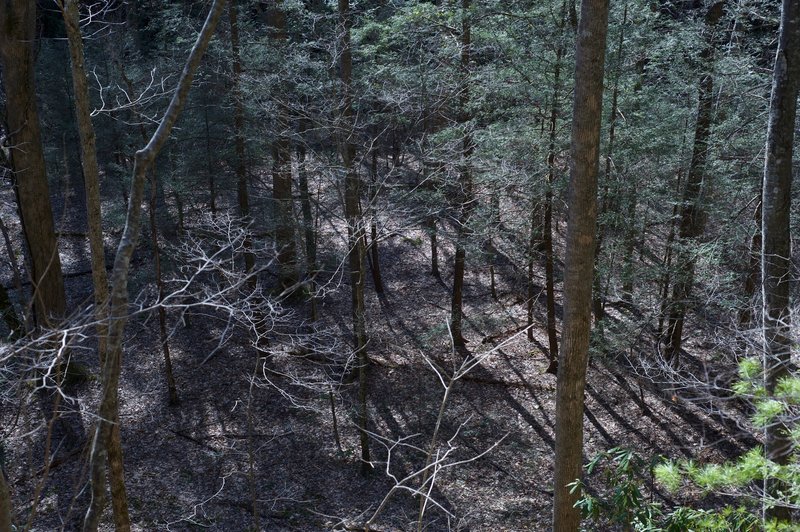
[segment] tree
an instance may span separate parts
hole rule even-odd
[[[7,481],[5,476],[5,472],[0,467],[0,530],[7,531],[12,530],[12,510],[10,493]]]
[[[761,276],[762,280],[765,387],[768,395],[773,396],[781,382],[791,375],[792,340],[790,319],[791,257],[790,219],[793,148],[798,92],[800,85],[800,6],[796,0],[783,0],[782,6],[780,37],[774,66],[763,179]],[[765,449],[767,458],[785,466],[791,460],[793,440],[788,428],[783,422],[774,422],[767,425]],[[791,518],[791,509],[785,505],[766,509],[766,516],[784,521]],[[766,489],[774,494],[787,488],[774,483]]]
[[[469,231],[470,218],[475,206],[471,160],[475,148],[471,128],[469,107],[470,103],[470,70],[472,41],[471,40],[471,0],[461,0],[461,9],[460,56],[459,71],[461,84],[458,96],[458,121],[462,130],[461,148],[458,179],[456,185],[455,198],[458,215],[456,220],[457,232],[455,247],[453,282],[451,305],[451,331],[454,345],[459,348],[463,348],[465,344],[463,333],[463,290],[466,254],[466,242]]]
[[[341,46],[339,64],[341,87],[341,131],[339,141],[341,156],[345,171],[344,194],[348,239],[348,264],[351,289],[351,300],[355,354],[357,358],[359,387],[358,396],[358,425],[360,432],[361,458],[361,471],[365,473],[371,470],[369,444],[369,437],[367,431],[367,376],[369,361],[367,350],[365,306],[364,302],[365,268],[365,228],[360,209],[360,180],[356,167],[356,147],[352,138],[355,127],[355,119],[353,107],[351,29],[352,24],[349,0],[338,0],[339,27]]]
[[[119,412],[119,383],[124,335],[128,312],[128,276],[132,256],[139,236],[141,210],[147,173],[154,164],[156,156],[167,140],[186,101],[193,77],[213,34],[225,4],[225,0],[214,0],[202,29],[192,49],[169,105],[157,129],[145,147],[136,152],[133,173],[129,206],[125,226],[115,258],[112,281],[108,351],[102,374],[103,388],[98,419],[90,451],[90,475],[92,500],[84,519],[83,529],[90,532],[97,531],[105,501],[105,486],[103,482],[102,467],[105,462],[114,424]],[[120,487],[112,484],[112,499],[126,496],[116,491]]]
[[[106,359],[108,328],[107,315],[109,298],[103,235],[99,176],[94,127],[91,120],[88,85],[83,47],[83,41],[80,30],[80,16],[78,3],[74,0],[65,0],[61,5],[69,45],[76,115],[81,143],[81,158],[85,188],[89,239],[97,332],[99,360],[102,369]],[[130,520],[125,493],[121,439],[117,417],[110,436],[108,456],[108,469],[109,483],[114,487],[113,491],[124,495],[112,498],[115,527],[120,530],[130,529]]]
[[[666,350],[666,358],[673,363],[677,362],[682,344],[684,322],[695,274],[695,250],[690,248],[704,233],[707,220],[707,214],[705,205],[707,192],[711,187],[706,171],[713,110],[714,85],[712,72],[714,57],[714,29],[723,14],[723,2],[718,2],[709,9],[706,15],[706,23],[709,33],[705,47],[700,57],[706,70],[701,77],[698,90],[698,103],[692,155],[681,202],[680,220],[675,253],[676,274],[666,332],[667,343]]]
[[[250,213],[250,205],[245,158],[244,107],[241,85],[242,67],[241,63],[239,34],[237,16],[237,0],[231,0],[228,8],[229,12],[230,39],[232,62],[232,93],[234,102],[234,115],[233,120],[236,162],[235,167],[239,216],[245,221],[249,219]],[[244,243],[245,272],[250,273],[255,269],[255,262],[251,239],[247,238]]]
[[[282,290],[292,287],[297,281],[296,249],[294,234],[294,220],[292,210],[292,181],[289,133],[291,128],[287,103],[288,94],[286,81],[282,80],[277,86],[277,94],[273,96],[277,104],[275,137],[272,142],[272,179],[273,187],[272,194],[274,214],[274,232],[277,251],[277,260],[279,271],[279,285]],[[287,42],[286,14],[283,8],[283,0],[277,0],[272,11],[273,17],[271,36],[279,53],[285,54],[288,49]]]
[[[560,531],[578,531],[581,514],[575,506],[577,494],[570,493],[569,484],[581,476],[582,455],[584,395],[590,334],[594,253],[597,207],[597,177],[599,162],[600,131],[603,95],[603,79],[608,17],[608,0],[583,0],[576,47],[575,83],[570,166],[569,219],[567,232],[564,289],[564,314],[561,355],[557,377],[553,530]]]
[[[37,107],[34,77],[34,47],[36,32],[36,3],[23,0],[5,0],[0,11],[0,61],[6,97],[7,143],[14,175],[15,190],[31,267],[32,298],[37,324],[42,327],[55,326],[63,318],[66,310],[65,293],[57,242],[55,234]]]
[[[543,244],[545,259],[545,277],[548,343],[549,347],[548,357],[550,361],[548,371],[554,373],[557,369],[557,362],[559,358],[558,339],[555,310],[554,265],[553,232],[552,224],[553,214],[553,190],[556,178],[556,151],[557,129],[560,107],[562,87],[561,73],[565,51],[564,37],[566,32],[567,1],[563,0],[561,9],[558,40],[553,76],[553,85],[549,123],[547,166],[548,172],[543,213]]]

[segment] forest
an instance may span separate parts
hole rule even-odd
[[[800,331],[797,326],[799,199],[792,188],[800,68],[800,0],[722,0],[0,0],[0,532],[65,530],[470,531],[771,531],[800,529]]]

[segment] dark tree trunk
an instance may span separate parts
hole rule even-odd
[[[548,173],[548,180],[546,185],[543,218],[543,244],[545,259],[545,280],[547,327],[549,349],[548,353],[549,363],[548,372],[555,372],[559,357],[558,340],[558,334],[555,309],[554,267],[553,230],[552,224],[553,212],[553,189],[556,177],[556,170],[555,166],[556,154],[557,127],[560,111],[561,89],[561,72],[564,53],[564,33],[566,26],[567,2],[563,1],[560,22],[559,40],[554,67],[553,88],[549,125],[549,143],[547,159]]]
[[[175,406],[179,401],[172,366],[167,327],[166,309],[160,304],[165,295],[164,284],[162,274],[157,215],[156,217],[157,201],[157,183],[154,171],[151,171],[151,191],[149,203],[149,216],[151,235],[151,242],[153,257],[154,277],[156,282],[158,297],[158,315],[160,340],[164,362],[165,377],[168,394],[168,405]]]
[[[317,269],[316,233],[310,194],[306,161],[306,150],[303,135],[307,128],[306,122],[301,118],[299,126],[299,133],[301,137],[296,149],[298,169],[298,180],[301,208],[303,216],[307,279],[311,308],[311,318],[313,322],[318,318],[316,290],[316,282],[315,278]]]
[[[245,223],[249,223],[250,212],[248,187],[245,160],[244,111],[244,105],[242,100],[241,81],[241,75],[242,69],[241,62],[236,0],[232,0],[229,7],[230,40],[232,56],[232,91],[234,102],[234,134],[236,161],[235,170],[237,178],[237,195],[239,215]],[[252,251],[252,242],[249,236],[244,240],[244,249],[245,271],[251,275],[255,266],[255,257]],[[250,283],[252,287],[256,284],[254,276]]]
[[[105,485],[103,481],[103,466],[110,451],[109,444],[114,428],[119,426],[119,403],[119,384],[124,333],[128,314],[128,277],[131,261],[140,232],[140,219],[147,173],[154,163],[156,156],[165,143],[185,103],[194,74],[207,47],[224,7],[224,0],[214,0],[208,16],[190,54],[168,108],[155,133],[145,147],[136,153],[126,223],[115,258],[110,294],[111,300],[107,359],[102,372],[102,391],[97,422],[89,457],[89,474],[92,500],[84,519],[83,532],[95,532],[98,528],[105,503]],[[119,486],[111,485],[111,498],[125,497],[125,493],[117,491]]]
[[[340,33],[341,37],[340,71],[343,94],[341,116],[343,133],[340,142],[341,154],[346,171],[345,184],[345,215],[348,227],[348,265],[350,273],[352,313],[355,351],[358,360],[359,402],[358,424],[360,432],[361,458],[361,472],[367,474],[371,469],[367,417],[367,375],[369,361],[366,346],[367,342],[366,335],[364,294],[365,274],[364,224],[360,209],[360,180],[355,167],[356,146],[352,142],[355,120],[352,104],[352,55],[350,33],[352,25],[349,0],[338,0]]]
[[[710,9],[706,19],[709,33],[707,46],[701,55],[708,70],[701,78],[698,91],[698,108],[692,154],[681,205],[680,221],[674,256],[676,268],[669,314],[667,321],[665,357],[673,364],[677,363],[682,346],[684,322],[694,281],[695,259],[692,247],[704,233],[707,217],[703,204],[707,201],[706,194],[711,185],[706,175],[706,165],[712,120],[713,106],[713,77],[710,70],[714,60],[714,29],[719,19],[718,8],[715,6]]]
[[[755,303],[754,299],[760,280],[760,263],[762,242],[761,233],[762,203],[760,199],[753,215],[754,226],[753,233],[750,240],[748,257],[747,274],[744,285],[743,293],[745,306],[739,311],[739,324],[743,327],[748,327],[752,324],[754,311],[753,310]],[[760,196],[763,196],[763,178],[762,183]]]
[[[793,342],[791,326],[791,244],[790,221],[793,148],[798,91],[800,84],[800,4],[795,0],[783,0],[779,43],[774,68],[766,148],[762,203],[762,279],[765,380],[767,395],[774,395],[779,381],[791,375]],[[793,437],[784,420],[778,419],[767,425],[765,448],[767,458],[779,464],[786,465],[792,461]],[[764,509],[767,519],[790,521],[791,506],[778,504]],[[779,498],[792,488],[778,481],[767,479],[766,488],[768,493]]]
[[[583,0],[577,39],[570,170],[569,217],[567,232],[564,289],[564,311],[562,352],[557,377],[553,530],[564,532],[578,531],[580,523],[580,510],[574,506],[579,493],[571,493],[568,484],[581,477],[582,467],[584,398],[591,320],[592,281],[597,207],[597,183],[603,92],[603,80],[608,14],[608,0]]]
[[[11,146],[10,161],[14,174],[14,186],[31,267],[32,298],[37,324],[42,327],[55,326],[64,318],[66,307],[64,286],[50,200],[34,86],[34,45],[36,37],[36,3],[25,0],[5,0],[0,11],[0,57],[6,100],[6,117],[8,129],[7,145]]]
[[[660,290],[661,302],[657,331],[657,337],[661,337],[663,330],[664,323],[669,307],[669,291],[671,280],[672,267],[674,248],[674,244],[679,211],[679,205],[674,203],[670,220],[669,229],[665,245],[664,256],[662,260],[662,274]],[[676,195],[680,193],[682,182],[682,171],[679,171],[677,176]],[[630,294],[632,290],[632,285],[625,293]]]
[[[461,0],[461,6],[460,65],[461,85],[459,95],[459,122],[462,128],[462,148],[459,176],[455,195],[457,200],[456,207],[458,211],[451,307],[451,330],[454,346],[462,349],[466,343],[463,335],[463,293],[466,253],[466,243],[469,233],[468,225],[474,205],[471,158],[474,148],[468,107],[470,100],[470,89],[471,35],[470,13],[471,0]]]
[[[217,195],[215,179],[213,168],[210,128],[208,113],[209,102],[204,103],[204,122],[205,140],[206,148],[205,152],[206,160],[206,172],[208,180],[209,190],[209,207],[212,218],[215,218],[217,213]]]
[[[542,205],[537,201],[531,205],[527,264],[527,298],[526,302],[527,326],[527,339],[532,342],[534,339],[533,329],[534,319],[534,307],[537,296],[535,292],[534,273],[535,260],[539,253],[543,250]]]
[[[61,5],[69,44],[76,109],[76,115],[81,143],[81,157],[84,179],[95,308],[95,315],[97,322],[98,350],[101,369],[104,365],[106,360],[108,329],[108,308],[109,296],[102,224],[99,169],[97,159],[95,133],[90,114],[90,100],[87,75],[84,65],[83,43],[80,28],[79,6],[76,0],[67,0]],[[119,530],[130,530],[131,524],[124,482],[124,469],[120,430],[118,424],[114,424],[108,445],[108,479],[115,497],[111,497],[115,528]]]
[[[614,146],[618,108],[619,86],[620,71],[622,62],[625,28],[627,21],[627,4],[624,9],[622,21],[619,32],[615,61],[611,108],[609,114],[609,124],[608,143],[605,156],[604,183],[602,197],[598,219],[597,241],[595,249],[594,266],[595,272],[592,305],[596,329],[602,337],[603,332],[602,321],[604,316],[605,298],[603,287],[603,277],[600,265],[603,247],[609,223],[606,217],[612,210],[610,206],[611,198],[609,189],[612,182],[613,150]]]
[[[5,476],[5,472],[0,467],[0,531],[9,531],[13,530],[13,520],[10,490]]]
[[[289,96],[285,83],[280,83],[277,93],[277,129],[272,146],[273,166],[272,170],[274,219],[275,223],[274,232],[277,251],[277,263],[279,270],[279,286],[284,290],[294,286],[298,281],[293,208],[289,131],[290,123],[286,100]],[[285,54],[288,49],[287,44],[286,17],[283,9],[283,0],[276,0],[275,5],[271,36],[278,49]]]
[[[370,240],[369,247],[371,272],[376,293],[381,294],[384,292],[383,282],[379,258],[378,235],[376,212],[377,193],[379,189],[378,180],[377,150],[373,150],[371,160],[371,181],[368,192],[368,218],[370,221]]]

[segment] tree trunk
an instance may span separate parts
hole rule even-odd
[[[593,298],[592,305],[596,329],[601,336],[603,335],[602,321],[604,316],[605,298],[603,291],[603,277],[600,267],[601,256],[608,225],[606,217],[612,210],[610,206],[610,188],[613,162],[612,158],[614,145],[618,107],[620,68],[622,63],[625,28],[627,21],[627,3],[623,12],[623,18],[619,32],[615,61],[611,108],[609,114],[609,124],[608,143],[605,156],[604,183],[602,198],[598,220],[597,238],[594,261],[594,276],[595,284],[593,290]]]
[[[664,257],[662,260],[662,274],[660,290],[661,302],[657,331],[657,338],[661,337],[665,320],[669,306],[669,291],[671,279],[672,265],[674,249],[674,244],[679,205],[676,203],[673,207],[670,219],[669,231],[667,237],[665,245]],[[677,177],[676,191],[676,195],[680,193],[682,181],[682,170],[679,170]],[[632,280],[630,280],[631,286],[625,293],[630,294],[632,290]],[[633,254],[631,249],[631,256]]]
[[[774,395],[779,381],[791,375],[792,336],[791,325],[791,245],[790,222],[793,145],[798,92],[800,84],[800,4],[795,0],[783,0],[779,44],[774,68],[767,137],[762,200],[762,279],[765,385],[768,396]],[[792,461],[793,438],[788,427],[783,420],[775,420],[767,426],[765,449],[767,458],[779,464],[786,465]],[[791,507],[779,504],[765,510],[765,518],[788,522],[791,518]],[[769,478],[766,483],[767,492],[774,496],[785,493],[792,488]]]
[[[373,150],[371,164],[371,182],[368,188],[368,211],[367,216],[370,221],[370,242],[369,246],[370,256],[370,263],[373,281],[376,293],[383,294],[384,290],[379,257],[380,259],[377,234],[376,204],[379,187],[378,182],[377,155],[377,150]]]
[[[208,112],[209,102],[205,101],[203,114],[204,118],[204,123],[206,151],[206,172],[208,180],[209,190],[209,207],[212,218],[216,218],[217,210],[217,194],[211,155],[212,154],[210,130]]]
[[[575,505],[579,493],[571,493],[568,484],[581,477],[583,432],[584,395],[589,343],[597,205],[597,183],[603,92],[603,78],[608,16],[608,0],[583,0],[577,39],[570,170],[569,217],[567,232],[564,289],[564,310],[562,351],[557,374],[555,465],[553,530],[560,532],[578,531],[580,522],[580,511]]]
[[[489,201],[490,206],[488,235],[484,246],[486,255],[488,256],[490,280],[490,292],[491,296],[494,300],[498,300],[495,265],[498,251],[495,245],[493,237],[494,231],[499,231],[502,224],[500,209],[500,192],[498,186],[492,186]]]
[[[282,291],[293,287],[297,282],[297,265],[294,233],[290,144],[288,133],[289,129],[289,113],[285,101],[288,96],[285,83],[281,83],[277,90],[277,130],[272,145],[272,157],[273,161],[272,174],[273,188],[272,192],[275,224],[274,231],[277,254],[277,263],[279,271],[279,285]],[[284,54],[287,49],[286,17],[283,9],[283,0],[276,0],[275,5],[271,36],[276,47]]]
[[[159,335],[165,367],[164,366],[168,395],[168,405],[175,406],[179,403],[176,385],[173,373],[167,330],[167,324],[166,309],[161,304],[164,297],[164,285],[162,275],[158,227],[158,223],[156,215],[157,201],[157,182],[154,170],[151,170],[151,191],[149,205],[149,217],[151,233],[151,242],[153,257],[154,277],[156,282],[158,298],[158,307]]]
[[[466,252],[465,246],[469,233],[468,225],[474,205],[471,159],[474,148],[468,107],[470,100],[471,25],[470,16],[471,0],[461,0],[461,38],[460,64],[461,86],[459,94],[459,123],[463,129],[461,163],[456,194],[458,214],[454,262],[453,284],[451,304],[451,330],[454,346],[462,349],[466,343],[463,335],[463,292]]]
[[[229,6],[230,41],[232,56],[232,91],[234,102],[234,135],[236,159],[235,171],[237,178],[237,194],[239,214],[245,224],[250,224],[249,198],[245,160],[244,109],[241,87],[241,73],[242,69],[240,55],[240,46],[238,29],[236,0],[232,0]],[[244,241],[244,250],[245,270],[246,274],[252,274],[255,267],[255,257],[252,251],[252,240],[248,235]],[[255,287],[255,276],[250,281],[251,286]]]
[[[693,146],[693,150],[682,200],[678,237],[674,254],[676,266],[671,305],[667,323],[665,357],[671,363],[676,364],[682,347],[684,321],[694,280],[695,263],[694,250],[690,249],[704,233],[707,217],[704,207],[706,191],[711,186],[705,171],[707,159],[713,109],[713,77],[710,69],[714,60],[714,40],[713,29],[719,19],[718,9],[715,5],[709,11],[706,21],[710,33],[707,46],[701,54],[708,70],[701,78],[698,91],[698,109]]]
[[[364,224],[360,209],[360,180],[355,167],[356,145],[352,142],[355,126],[355,119],[352,106],[352,55],[350,34],[352,21],[351,20],[349,0],[338,0],[339,21],[341,36],[340,71],[342,87],[342,137],[340,141],[341,154],[346,171],[345,184],[345,215],[348,227],[348,265],[350,273],[352,313],[355,350],[358,361],[359,398],[359,416],[358,422],[360,433],[361,457],[361,471],[365,474],[372,470],[369,447],[367,408],[367,376],[369,361],[366,348],[366,334],[364,298],[365,270]]]
[[[0,11],[0,57],[6,100],[6,114],[10,160],[14,174],[14,184],[24,236],[30,257],[33,306],[37,324],[42,327],[56,326],[64,316],[66,307],[64,286],[51,206],[34,85],[34,44],[36,37],[36,3],[25,0],[5,0]]]
[[[752,325],[753,317],[754,296],[760,283],[760,257],[762,244],[761,231],[762,207],[762,203],[760,199],[753,215],[754,226],[753,233],[750,239],[748,257],[747,274],[744,285],[743,293],[745,306],[739,311],[739,325],[745,328]],[[760,196],[763,196],[763,178],[760,192]]]
[[[534,306],[536,297],[534,279],[534,270],[535,260],[543,245],[543,229],[541,223],[543,213],[542,212],[542,204],[535,200],[530,207],[530,220],[527,265],[527,328],[527,338],[532,343],[534,339],[533,329],[534,319]]]
[[[315,223],[312,208],[306,162],[306,150],[303,135],[308,127],[304,119],[300,119],[299,132],[301,137],[296,149],[298,169],[298,178],[301,207],[303,218],[307,276],[308,288],[310,296],[311,310],[311,321],[316,321],[317,317],[316,277],[317,269],[316,264],[317,260]]]
[[[69,45],[77,120],[81,145],[81,157],[84,179],[95,308],[95,315],[97,323],[98,352],[101,369],[105,366],[107,348],[108,328],[108,307],[109,297],[103,234],[99,177],[94,129],[91,119],[88,80],[84,64],[83,44],[80,29],[79,7],[76,0],[65,0],[61,6]],[[116,530],[130,530],[131,525],[124,482],[124,467],[120,433],[117,416],[109,441],[108,464],[108,480],[112,488],[112,505]]]
[[[9,531],[13,530],[12,525],[13,525],[12,512],[11,497],[9,487],[6,479],[4,470],[0,466],[0,531]]]
[[[154,162],[156,156],[166,141],[185,103],[194,74],[210,41],[224,6],[224,0],[214,0],[212,7],[188,59],[167,110],[156,131],[145,147],[136,153],[126,222],[115,259],[112,278],[110,320],[107,358],[103,369],[102,382],[103,386],[96,428],[90,451],[89,465],[92,501],[84,519],[83,530],[93,532],[97,530],[105,502],[105,489],[102,472],[114,426],[119,426],[119,382],[124,334],[128,311],[128,275],[132,256],[139,236],[141,210],[147,173]],[[117,486],[112,486],[112,499],[125,496],[115,492]]]
[[[549,363],[548,372],[555,372],[559,357],[558,342],[558,335],[555,311],[554,261],[552,217],[553,207],[553,187],[555,180],[555,168],[557,129],[557,123],[560,111],[561,85],[561,71],[564,52],[563,35],[566,24],[567,2],[563,1],[562,7],[559,36],[559,43],[556,53],[556,59],[554,67],[553,90],[550,113],[549,134],[549,143],[547,159],[548,171],[548,181],[546,185],[543,218],[543,243],[545,258],[545,279],[547,326],[549,351],[548,353]]]

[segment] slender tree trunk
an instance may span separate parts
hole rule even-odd
[[[119,382],[124,334],[128,311],[128,276],[131,259],[140,233],[140,217],[147,173],[154,162],[156,156],[166,141],[185,103],[194,74],[209,43],[224,6],[224,0],[214,0],[212,7],[188,59],[168,108],[156,131],[145,147],[137,152],[135,156],[130,198],[125,226],[115,258],[111,287],[110,321],[107,356],[103,371],[103,386],[96,428],[90,451],[89,464],[92,501],[84,519],[83,530],[93,532],[97,530],[105,502],[105,488],[103,480],[103,465],[106,461],[113,426],[118,426],[119,400]],[[114,492],[118,488],[112,485],[112,500],[125,495]]]
[[[782,0],[781,30],[773,75],[765,159],[762,204],[762,281],[765,385],[768,396],[774,395],[779,381],[791,375],[793,342],[791,326],[791,240],[790,227],[793,148],[798,92],[800,85],[800,4],[795,0]],[[767,425],[765,449],[767,458],[779,464],[786,465],[792,461],[793,437],[784,420],[780,419]],[[789,522],[792,514],[790,505],[765,506],[765,518]],[[768,479],[766,483],[767,493],[780,497],[792,488],[784,483]]]
[[[18,316],[7,290],[4,285],[0,284],[0,314],[11,332],[10,337],[12,340],[20,338],[24,336],[25,330],[23,323]]]
[[[241,87],[241,73],[242,69],[241,62],[236,0],[231,0],[228,10],[230,29],[230,40],[232,56],[232,91],[234,102],[234,135],[236,159],[235,169],[237,178],[237,195],[239,215],[246,224],[250,223],[249,195],[245,162],[244,109]],[[245,273],[252,274],[255,267],[255,257],[252,251],[252,241],[248,234],[244,241]],[[251,286],[255,287],[255,277],[251,277]]]
[[[151,191],[149,205],[149,216],[151,235],[151,242],[153,257],[154,276],[156,282],[158,297],[158,307],[159,335],[165,367],[165,375],[168,393],[168,404],[173,407],[179,403],[176,385],[173,373],[167,330],[167,323],[166,310],[161,304],[165,294],[162,275],[158,227],[158,223],[156,215],[157,201],[157,182],[154,170],[151,170]]]
[[[273,161],[272,174],[273,188],[272,192],[275,221],[274,233],[277,250],[277,261],[279,272],[279,284],[282,291],[297,284],[297,266],[294,230],[291,167],[290,144],[288,133],[289,129],[289,111],[285,102],[289,95],[285,84],[281,83],[277,92],[277,130],[272,145],[272,157]],[[286,17],[282,0],[276,0],[275,5],[271,36],[277,48],[285,54],[287,46]]]
[[[490,196],[490,212],[489,217],[490,223],[489,234],[485,246],[489,261],[490,285],[490,292],[493,299],[498,300],[495,266],[497,252],[492,235],[499,230],[502,223],[500,212],[500,202],[499,191],[497,187],[493,187]]]
[[[23,294],[22,276],[19,265],[17,261],[12,242],[6,226],[1,217],[0,219],[0,230],[8,258],[9,264],[12,270],[14,286],[19,294]],[[30,310],[25,310],[23,314],[23,319],[21,323],[22,328],[19,334],[21,336],[32,331],[33,327],[32,318]]]
[[[575,505],[578,493],[571,493],[568,484],[581,477],[582,463],[584,397],[591,319],[592,280],[597,208],[597,183],[603,92],[603,78],[608,18],[608,0],[583,0],[577,38],[570,173],[570,183],[568,205],[570,215],[567,227],[564,296],[563,343],[557,378],[553,531],[562,532],[578,531],[580,522],[580,511]]]
[[[10,491],[4,470],[0,466],[0,531],[4,532],[13,530],[13,517]]]
[[[371,182],[368,188],[368,211],[367,216],[370,221],[370,242],[369,246],[370,256],[370,262],[373,281],[376,293],[383,294],[384,290],[379,257],[380,257],[378,243],[377,232],[376,206],[378,190],[377,150],[373,150],[371,161]]]
[[[94,127],[91,120],[88,80],[84,64],[83,44],[80,29],[79,7],[76,0],[65,0],[61,6],[69,44],[76,112],[81,142],[81,157],[84,179],[95,308],[95,315],[97,324],[98,351],[101,369],[105,366],[108,334],[108,307],[109,297],[103,234],[99,178]],[[108,447],[108,480],[112,490],[112,505],[116,530],[130,530],[131,526],[124,480],[124,468],[121,438],[117,417],[111,432]]]
[[[301,138],[296,149],[298,164],[298,175],[300,199],[304,225],[304,235],[308,289],[310,294],[311,316],[312,321],[316,321],[318,317],[317,306],[316,287],[317,259],[315,222],[313,214],[309,187],[305,145],[302,137],[308,126],[302,118],[299,127],[299,131]]]
[[[545,195],[543,219],[543,243],[545,258],[545,279],[547,326],[549,350],[548,354],[549,362],[548,372],[555,372],[559,357],[558,338],[555,309],[554,268],[553,232],[552,224],[553,202],[553,188],[555,180],[555,168],[557,129],[557,124],[560,112],[561,84],[561,71],[564,52],[564,44],[563,40],[566,24],[567,2],[563,1],[562,7],[559,36],[559,44],[556,51],[556,59],[554,67],[553,88],[549,126],[549,143],[547,160],[548,172],[548,180],[545,191]]]
[[[597,240],[595,249],[594,266],[595,273],[592,305],[596,329],[602,337],[603,332],[602,321],[604,316],[605,296],[603,292],[603,277],[600,267],[601,256],[608,226],[608,222],[605,218],[611,210],[610,205],[611,198],[609,188],[612,182],[613,150],[614,146],[618,108],[619,86],[620,71],[622,62],[625,28],[627,21],[627,3],[624,10],[618,38],[615,62],[611,107],[609,114],[609,124],[608,143],[605,157],[604,182],[602,198],[598,220]]]
[[[671,279],[672,265],[676,227],[679,211],[679,206],[676,202],[673,206],[672,214],[670,220],[669,231],[666,239],[664,257],[662,261],[662,275],[660,292],[661,298],[661,304],[657,332],[657,337],[661,337],[665,320],[669,306],[669,291]],[[677,177],[676,191],[676,195],[680,193],[682,182],[682,170],[679,170]],[[632,290],[632,280],[631,282],[631,288],[624,293],[630,294]]]
[[[64,286],[50,200],[34,86],[34,44],[36,37],[36,3],[25,0],[5,0],[0,11],[0,58],[6,101],[6,118],[8,129],[8,144],[11,148],[9,158],[14,174],[14,184],[24,236],[30,258],[33,293],[32,298],[37,324],[43,327],[56,326],[64,316],[66,307]]]
[[[541,202],[536,201],[531,205],[527,264],[527,337],[531,343],[534,339],[533,329],[534,319],[534,306],[536,297],[534,279],[534,268],[536,256],[542,251],[543,241],[543,234],[542,219],[543,215]]]
[[[424,189],[430,191],[432,196],[436,189],[435,182],[435,176],[431,175],[430,168],[432,163],[429,158],[429,144],[428,137],[430,133],[430,128],[429,115],[430,111],[428,87],[426,70],[424,66],[420,65],[419,72],[422,88],[421,105],[423,114],[422,121],[422,135],[421,146],[422,168],[422,177],[424,185]],[[424,218],[424,225],[427,231],[430,241],[431,265],[431,274],[438,278],[441,277],[439,268],[437,228],[438,217],[435,210],[432,209]]]
[[[368,430],[367,407],[367,377],[369,361],[366,346],[366,323],[364,297],[365,271],[364,222],[360,210],[360,180],[355,167],[356,147],[352,140],[355,127],[355,120],[352,104],[353,100],[352,81],[351,18],[349,0],[338,0],[339,21],[341,42],[340,69],[342,88],[342,136],[340,140],[341,154],[346,171],[345,184],[345,212],[348,228],[348,264],[350,273],[352,313],[355,350],[359,367],[358,373],[359,387],[359,420],[361,455],[361,471],[365,474],[371,471]]]
[[[154,168],[151,172],[151,191],[149,202],[150,243],[153,256],[153,271],[158,293],[158,302],[160,303],[164,295],[164,288],[162,275],[158,227],[158,220],[156,215],[157,205],[157,181]],[[173,406],[178,404],[177,390],[173,373],[167,333],[166,310],[159,305],[158,312],[160,342],[165,365],[165,376],[168,392],[168,405]],[[139,128],[143,143],[147,143],[148,139],[144,124],[140,124]],[[132,81],[123,73],[123,78],[126,82],[129,92],[133,93],[134,89]],[[212,211],[212,218],[216,213]]]
[[[206,151],[206,172],[208,180],[209,190],[209,207],[212,218],[215,218],[217,213],[217,195],[216,186],[211,156],[212,152],[211,145],[210,127],[209,123],[208,110],[209,105],[207,101],[204,106],[204,123]]]
[[[760,263],[762,242],[761,233],[762,203],[760,199],[753,215],[754,227],[749,246],[747,274],[744,285],[744,294],[745,306],[739,311],[739,324],[743,327],[748,327],[752,325],[753,317],[753,313],[754,297],[760,282]],[[760,196],[763,196],[763,178],[762,180]]]
[[[704,207],[706,189],[710,188],[710,180],[705,172],[713,112],[713,77],[710,70],[714,60],[714,28],[721,15],[721,7],[713,6],[705,19],[709,32],[708,43],[701,56],[706,63],[707,72],[703,74],[699,84],[698,97],[698,109],[693,146],[693,150],[682,200],[679,230],[674,254],[676,267],[670,312],[667,321],[667,343],[665,353],[666,359],[676,365],[682,346],[683,330],[688,303],[694,281],[695,259],[694,252],[691,248],[704,233],[707,217]]]
[[[438,256],[438,239],[437,235],[438,231],[437,223],[437,219],[435,215],[429,215],[427,218],[427,224],[430,241],[431,263],[431,274],[437,277],[441,277]]]
[[[463,335],[463,292],[466,252],[465,246],[469,233],[468,225],[474,205],[471,159],[474,148],[468,107],[470,100],[471,26],[470,18],[471,0],[461,0],[461,41],[460,64],[461,86],[459,94],[459,122],[463,128],[462,141],[461,165],[457,187],[457,208],[459,212],[455,250],[452,297],[451,302],[451,330],[454,346],[462,349],[466,343]]]

